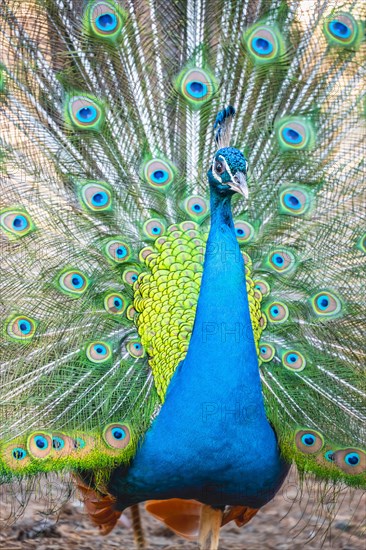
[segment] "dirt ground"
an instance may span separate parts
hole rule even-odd
[[[301,487],[293,472],[275,499],[264,507],[246,526],[240,529],[233,524],[227,525],[221,532],[220,550],[249,550],[264,549],[290,550],[330,548],[348,550],[366,549],[366,498],[360,491],[340,490],[336,504],[333,492],[316,485]],[[36,486],[20,487],[13,490],[3,485],[0,508],[0,550],[104,550],[108,549],[133,550],[134,546],[128,511],[113,532],[106,537],[100,536],[97,529],[91,525],[83,509],[83,505],[73,493],[69,483],[52,478],[40,481]],[[141,505],[143,522],[148,549],[173,550],[197,550],[197,545],[179,538],[146,513]],[[26,506],[27,495],[32,488],[32,494]],[[322,499],[323,505],[317,504]]]

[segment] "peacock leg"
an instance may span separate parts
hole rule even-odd
[[[219,544],[219,535],[222,522],[222,518],[223,514],[221,510],[217,509],[213,509],[211,506],[203,505],[201,513],[199,539],[200,550],[218,550]]]
[[[142,526],[141,520],[140,509],[138,504],[131,506],[130,511],[131,509],[131,515],[133,531],[134,535],[135,545],[137,550],[142,550],[146,548],[146,543]]]

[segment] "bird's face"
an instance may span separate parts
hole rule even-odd
[[[208,172],[208,177],[210,185],[223,196],[232,194],[236,192],[241,194],[247,198],[248,196],[248,189],[246,180],[247,166],[247,162],[243,154],[239,150],[232,147],[227,147],[218,150],[214,157],[212,164]]]

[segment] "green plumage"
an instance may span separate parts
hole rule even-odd
[[[284,456],[305,471],[357,486],[365,485],[365,311],[364,274],[366,267],[363,181],[365,143],[364,36],[365,7],[362,1],[340,3],[334,11],[319,0],[313,10],[304,2],[233,0],[209,2],[109,2],[5,1],[0,9],[0,79],[1,165],[0,228],[3,263],[1,279],[2,341],[0,405],[0,471],[24,474],[75,467],[99,468],[131,461],[138,443],[163,404],[167,383],[186,351],[192,329],[210,213],[205,175],[215,149],[213,122],[223,103],[237,108],[232,131],[232,144],[245,152],[249,165],[249,198],[234,205],[236,231],[254,286],[249,283],[253,329],[256,335],[267,415],[275,428]],[[31,442],[40,434],[50,446],[45,456],[37,456]],[[176,323],[166,337],[154,332],[160,311],[162,323]],[[125,445],[110,444],[109,430],[123,429]],[[360,462],[347,464],[346,457],[357,454]],[[151,349],[143,349],[141,342],[149,342]],[[152,349],[160,359],[155,365]],[[65,451],[57,449],[61,438]]]

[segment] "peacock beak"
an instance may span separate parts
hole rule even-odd
[[[247,199],[248,197],[248,188],[246,176],[243,172],[237,172],[228,183],[228,184],[233,191],[239,193]]]

